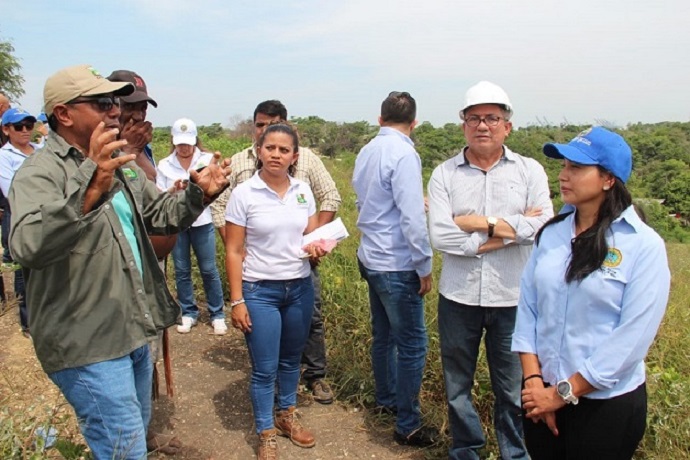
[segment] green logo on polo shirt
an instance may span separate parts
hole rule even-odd
[[[122,170],[125,177],[131,180],[136,179],[138,176],[136,171],[130,168],[123,168]]]
[[[304,196],[304,194],[299,194],[298,193],[297,198],[298,203],[302,204],[306,204],[307,202]]]

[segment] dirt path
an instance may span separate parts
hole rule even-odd
[[[161,365],[161,397],[154,405],[153,428],[160,432],[177,436],[186,445],[174,458],[155,453],[150,458],[241,460],[255,458],[256,443],[250,402],[248,396],[249,363],[243,337],[231,328],[227,336],[221,337],[213,336],[207,320],[201,322],[187,335],[178,334],[173,328],[170,332],[174,371],[175,396],[167,399]],[[400,447],[392,441],[392,419],[382,420],[336,403],[326,406],[315,403],[304,393],[298,407],[303,416],[303,423],[315,432],[317,443],[313,449],[302,449],[293,445],[285,438],[279,438],[280,459],[325,459],[424,459],[424,452],[416,449]],[[16,310],[0,317],[0,337],[4,338],[0,352],[0,401],[9,401],[14,411],[20,410],[32,416],[40,417],[51,413],[54,407],[60,406],[60,411],[71,414],[55,387],[45,376],[36,360],[30,340],[21,335],[17,323]],[[79,440],[72,413],[68,423],[59,426],[60,434]]]

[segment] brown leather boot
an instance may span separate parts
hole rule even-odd
[[[281,411],[277,411],[275,415],[275,425],[278,435],[288,437],[292,442],[294,444],[300,447],[307,448],[313,447],[315,444],[315,439],[313,435],[303,427],[298,419],[294,405],[289,407],[289,408]]]
[[[259,435],[258,460],[278,460],[278,451],[276,435],[276,429],[263,430]]]

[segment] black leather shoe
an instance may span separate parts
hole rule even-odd
[[[408,435],[404,436],[396,431],[394,433],[394,439],[398,444],[419,447],[428,447],[439,441],[439,432],[435,428],[423,426]]]

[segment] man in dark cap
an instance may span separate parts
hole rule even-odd
[[[161,193],[134,162],[136,155],[120,152],[128,141],[118,140],[120,111],[118,97],[131,95],[135,88],[131,83],[111,83],[90,66],[80,65],[60,70],[47,79],[44,90],[44,102],[51,129],[45,147],[27,158],[14,177],[9,197],[13,217],[10,235],[10,249],[15,259],[29,272],[26,288],[33,342],[39,362],[75,410],[82,433],[96,459],[141,459],[146,457],[146,432],[151,410],[152,366],[148,343],[157,338],[157,331],[175,324],[181,312],[168,289],[147,234],[169,234],[189,226],[227,185],[228,161],[219,164],[220,153],[216,153],[208,166],[201,172],[192,171],[186,189],[178,193]]]
[[[146,121],[147,110],[149,104],[156,108],[158,103],[148,95],[146,84],[141,76],[130,70],[116,70],[106,78],[113,82],[122,82],[131,83],[135,89],[132,94],[120,97],[120,122],[121,128],[120,139],[126,139],[128,143],[122,150],[126,153],[137,155],[135,162],[145,171],[147,178],[155,182],[156,174],[156,169],[151,147],[153,129],[151,122]]]
[[[107,77],[109,81],[131,83],[136,88],[132,94],[120,97],[120,139],[127,139],[127,146],[123,147],[124,152],[136,155],[135,163],[146,173],[146,177],[156,183],[156,166],[151,146],[152,136],[152,124],[146,120],[148,104],[157,109],[157,102],[149,96],[146,84],[141,76],[134,71],[126,70],[115,70]],[[147,433],[147,447],[149,451],[155,451],[174,456],[182,446],[181,441],[175,437],[170,438],[161,435],[149,429]],[[177,235],[149,235],[153,247],[162,269],[165,273],[166,258],[176,243]],[[163,355],[166,365],[170,365],[170,356],[163,344],[167,342],[167,330],[159,331],[159,340],[152,342],[151,352],[154,363],[159,360],[159,356]],[[157,387],[156,372],[154,368],[154,388]]]

